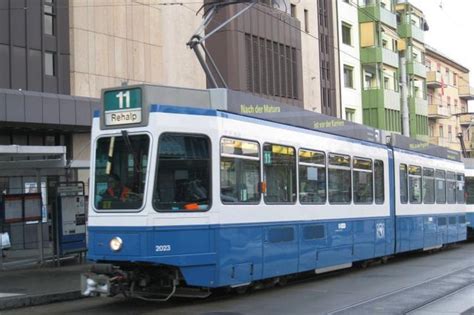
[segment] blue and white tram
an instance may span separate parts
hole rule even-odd
[[[176,295],[207,296],[209,289],[221,287],[244,287],[267,279],[275,283],[290,275],[313,270],[318,273],[351,266],[354,262],[387,257],[403,251],[433,248],[466,239],[465,211],[462,187],[464,169],[462,163],[397,149],[385,145],[356,140],[212,109],[150,104],[144,125],[136,126],[116,123],[130,120],[129,113],[106,117],[94,117],[92,131],[91,193],[88,224],[89,242],[88,259],[98,264],[94,271],[83,276],[83,295],[122,293],[145,299]]]

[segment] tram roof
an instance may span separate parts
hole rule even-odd
[[[152,85],[132,85],[106,89],[102,90],[102,98],[101,129],[118,128],[117,124],[107,126],[106,117],[107,111],[111,109],[109,102],[115,99],[106,96],[112,93],[116,95],[121,92],[140,90],[141,110],[140,122],[135,124],[127,123],[127,127],[142,126],[147,124],[151,105],[167,105],[200,108],[214,109],[285,124],[323,132],[354,139],[381,144],[389,144],[398,148],[452,160],[461,161],[460,152],[437,146],[415,139],[330,116],[306,110],[270,99],[260,97],[249,93],[227,89],[194,89]],[[111,112],[117,112],[117,110],[112,108]]]

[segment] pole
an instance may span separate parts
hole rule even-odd
[[[43,265],[44,261],[43,236],[43,230],[42,232],[43,226],[43,222],[42,213],[43,215],[42,209],[43,203],[41,181],[40,171],[38,168],[36,171],[37,192],[39,192],[40,196],[40,218],[38,224],[38,242],[39,246],[40,264]]]
[[[402,135],[409,137],[410,135],[409,111],[408,106],[408,93],[407,95],[408,89],[407,85],[406,66],[406,58],[403,52],[400,61],[401,74],[400,81],[402,105],[401,109],[402,113]]]

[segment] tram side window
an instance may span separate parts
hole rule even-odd
[[[220,163],[221,181],[221,199],[223,203],[258,203],[260,199],[260,194],[258,189],[258,185],[260,181],[260,165],[259,144],[256,142],[227,138],[221,138],[221,159]]]
[[[329,162],[328,171],[328,182],[329,202],[335,204],[347,204],[351,202],[351,166],[350,162],[351,160],[350,156],[330,153],[328,157]]]
[[[448,204],[452,204],[456,203],[456,174],[453,172],[447,172],[446,177],[447,181],[446,181],[447,201]]]
[[[434,169],[430,168],[423,168],[423,202],[426,204],[433,204],[435,201],[435,186]]]
[[[211,201],[211,173],[210,142],[207,137],[198,135],[164,133],[159,140],[157,170],[155,189],[153,201],[154,207],[160,211],[204,211],[209,209]]]
[[[447,203],[446,202],[446,180],[445,171],[443,170],[437,170],[435,171],[436,183],[436,203],[441,204]]]
[[[325,155],[322,151],[320,152],[300,149],[299,154],[299,196],[301,204],[324,204],[326,201],[326,178]]]
[[[383,204],[384,202],[384,165],[383,161],[379,160],[375,160],[374,163],[374,177],[375,199],[375,203],[378,204]]]
[[[267,189],[264,197],[265,203],[294,203],[296,200],[297,189],[296,174],[296,158],[295,149],[292,147],[275,144],[265,143],[263,149],[264,175],[264,179],[267,184]]]
[[[456,195],[457,203],[459,204],[463,204],[465,203],[464,196],[464,189],[465,185],[464,178],[464,174],[460,173],[457,173],[457,180]]]
[[[466,177],[465,180],[466,201],[466,204],[474,204],[474,177]]]
[[[373,202],[373,181],[372,160],[368,159],[360,158],[353,158],[353,198],[355,204],[369,204]]]
[[[410,203],[415,204],[420,204],[422,200],[422,172],[421,167],[417,166],[411,165],[409,167],[409,197]]]
[[[400,202],[404,204],[408,203],[408,189],[407,182],[408,178],[407,171],[407,165],[405,164],[400,164],[399,170],[400,184]]]

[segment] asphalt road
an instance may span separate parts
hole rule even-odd
[[[286,286],[262,290],[242,295],[230,294],[213,297],[206,300],[174,300],[164,303],[154,303],[135,300],[128,300],[121,297],[109,298],[90,298],[74,301],[0,312],[3,314],[161,314],[235,315],[240,314],[380,314],[402,314],[408,311],[412,311],[430,302],[431,311],[436,311],[437,301],[443,301],[439,298],[458,291],[463,293],[463,287],[470,288],[470,280],[474,281],[474,243],[459,245],[433,253],[410,254],[390,260],[387,264],[375,264],[366,269],[354,268],[349,270],[292,282]],[[466,309],[474,306],[474,299],[466,302]],[[444,305],[445,311],[448,306],[438,302],[439,305]]]

